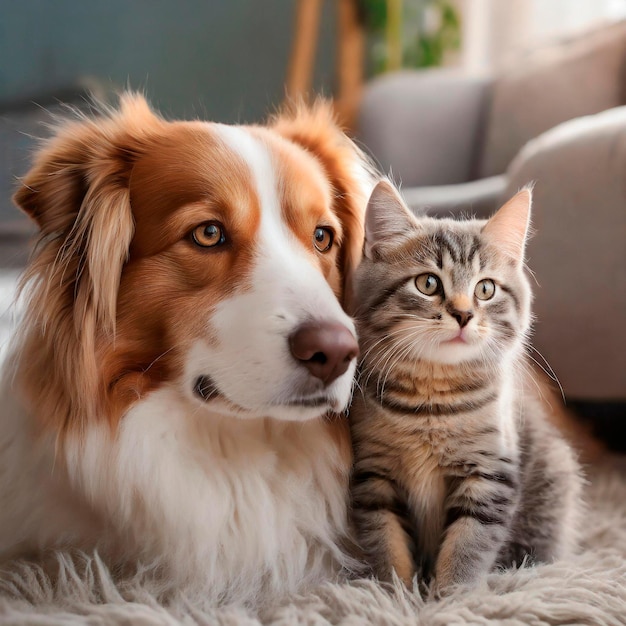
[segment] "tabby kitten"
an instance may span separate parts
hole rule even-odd
[[[367,207],[364,258],[355,276],[353,305],[361,344],[359,386],[350,413],[355,460],[351,484],[353,513],[358,540],[375,575],[384,580],[392,579],[392,569],[408,584],[418,569],[426,580],[433,579],[436,594],[446,593],[453,585],[474,582],[494,567],[520,564],[526,555],[540,562],[560,558],[575,548],[582,478],[572,451],[545,418],[537,390],[530,385],[525,349],[531,318],[531,289],[524,271],[524,251],[530,216],[531,192],[525,188],[487,221],[414,218],[389,182],[381,182],[374,191]]]

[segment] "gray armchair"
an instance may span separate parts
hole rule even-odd
[[[392,176],[402,187],[405,199],[413,210],[434,214],[469,205],[478,214],[489,213],[506,186],[505,174],[486,177],[479,177],[479,162],[484,133],[485,120],[490,98],[492,81],[487,78],[471,77],[447,70],[426,71],[405,71],[385,76],[374,81],[366,87],[359,115],[357,136],[385,172],[391,172]]]
[[[516,155],[527,142],[562,122],[626,104],[626,22],[619,22],[539,50],[522,58],[504,72],[496,76],[471,77],[451,70],[407,71],[388,75],[373,81],[366,87],[359,113],[357,135],[386,172],[391,170],[395,179],[401,182],[407,202],[414,209],[434,213],[468,207],[482,215],[494,209],[506,186],[507,170]]]
[[[400,183],[408,204],[415,212],[441,215],[473,213],[483,218],[526,183],[535,181],[533,217],[536,233],[528,249],[529,265],[537,278],[535,307],[536,317],[534,343],[557,373],[568,399],[614,405],[623,416],[626,403],[626,105],[624,70],[626,66],[626,24],[622,23],[533,54],[505,75],[493,78],[470,78],[448,71],[406,72],[379,79],[367,87],[361,108],[358,137],[380,164]]]

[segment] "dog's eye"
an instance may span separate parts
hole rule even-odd
[[[324,253],[330,250],[332,246],[334,237],[334,233],[330,228],[318,226],[314,231],[313,240],[314,245],[316,249],[320,252]]]
[[[226,242],[224,227],[220,224],[215,222],[209,222],[198,226],[192,231],[191,235],[194,242],[196,245],[207,248],[218,246]]]

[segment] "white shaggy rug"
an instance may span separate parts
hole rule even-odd
[[[585,520],[583,553],[570,560],[518,570],[492,574],[477,589],[461,590],[441,601],[423,601],[418,594],[397,587],[384,588],[372,581],[364,580],[343,584],[328,584],[265,612],[261,615],[240,607],[217,607],[209,605],[202,597],[179,595],[164,605],[159,604],[143,585],[131,581],[116,585],[104,565],[96,558],[73,561],[65,554],[58,557],[59,576],[54,587],[35,567],[25,565],[4,573],[0,580],[0,624],[62,625],[197,625],[250,626],[263,624],[284,625],[309,625],[338,624],[356,626],[361,624],[400,625],[420,624],[438,626],[469,624],[554,625],[577,624],[607,626],[626,624],[626,461],[621,459],[591,471],[587,495],[589,510]]]

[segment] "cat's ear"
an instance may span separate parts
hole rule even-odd
[[[507,202],[491,217],[483,228],[482,233],[486,240],[520,264],[524,262],[524,252],[529,230],[532,200],[532,192],[530,188],[525,188],[519,192]]]
[[[383,180],[379,182],[373,191],[368,202],[365,217],[365,232],[364,255],[368,258],[372,259],[376,249],[406,236],[409,231],[414,230],[416,226],[415,219],[404,203],[396,189],[387,181]]]

